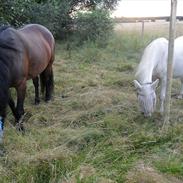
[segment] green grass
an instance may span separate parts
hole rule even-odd
[[[182,109],[183,101],[173,98],[171,116],[171,126],[166,133],[161,130],[163,119],[157,111],[151,118],[145,118],[139,113],[136,96],[133,85],[134,73],[144,47],[155,35],[146,35],[143,44],[138,34],[130,33],[123,34],[117,33],[110,39],[109,44],[106,48],[98,48],[93,44],[87,43],[79,48],[74,46],[68,52],[66,43],[57,43],[56,50],[56,57],[54,65],[55,90],[54,95],[54,100],[49,103],[42,101],[38,107],[33,105],[34,97],[33,86],[31,82],[28,82],[28,86],[25,107],[26,114],[24,119],[26,130],[25,136],[18,133],[13,126],[13,116],[9,109],[5,127],[4,142],[3,146],[4,154],[0,159],[0,182],[5,183],[13,182],[22,183],[28,182],[43,183],[54,183],[58,182],[67,183],[106,183],[116,182],[139,183],[143,182],[152,183],[183,182],[183,114]],[[176,80],[174,83],[173,93],[178,93],[180,85]]]

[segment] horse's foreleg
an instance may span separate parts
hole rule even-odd
[[[39,90],[39,78],[37,75],[37,77],[33,79],[32,78],[35,89],[35,105],[38,105],[40,103]]]
[[[16,114],[16,123],[18,130],[23,131],[24,131],[24,127],[23,124],[22,119],[24,112],[24,102],[26,91],[26,81],[25,81],[16,89],[17,91],[17,99]]]
[[[166,92],[166,79],[162,79],[161,82],[161,86],[160,99],[160,113],[162,113],[163,115],[164,109],[164,104]]]
[[[15,118],[16,118],[16,109],[14,101],[12,97],[11,98],[11,94],[9,91],[9,98],[8,102],[9,106],[10,107]]]

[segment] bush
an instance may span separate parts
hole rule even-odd
[[[54,3],[54,1],[42,1],[38,2],[34,0],[0,0],[2,1],[0,5],[0,25],[7,24],[8,24],[15,27],[19,27],[25,24],[32,23],[36,23],[41,24],[48,28],[53,34],[56,38],[65,38],[67,33],[70,28],[70,23],[71,25],[72,20],[69,13],[70,12],[70,8],[68,0],[64,0],[60,3]]]
[[[32,0],[1,0],[0,9],[0,23],[3,24],[9,24],[13,26],[18,27],[22,25],[30,22],[30,19],[27,13],[29,12],[30,8],[30,3],[32,6],[32,2],[34,5],[34,1]]]
[[[65,0],[63,0],[55,7],[57,7],[56,10],[57,11],[56,16],[56,24],[55,28],[56,34],[55,36],[59,39],[67,39],[70,34],[72,30],[72,26],[73,22],[72,18],[70,14],[71,12],[70,7],[71,9],[69,1]]]
[[[100,10],[98,9],[94,10],[81,13],[75,13],[80,10],[73,9],[76,5],[71,3],[71,1],[65,0],[60,1],[62,2],[57,1],[31,0],[1,0],[0,7],[0,24],[9,24],[15,27],[19,27],[25,24],[32,23],[36,23],[41,24],[48,28],[53,34],[55,38],[60,39],[68,39],[74,32],[78,42],[81,43],[90,40],[100,44],[100,45],[105,46],[112,29],[112,23],[111,19],[107,10]]]
[[[112,19],[110,17],[108,12],[104,10],[98,10],[98,9],[90,12],[78,13],[75,19],[76,31],[77,36],[79,39],[80,43],[82,43],[86,41],[92,41],[96,42],[101,46],[105,46],[111,33],[112,33],[113,27]]]
[[[52,33],[54,35],[56,35],[56,16],[57,12],[53,4],[48,2],[46,3],[34,3],[29,6],[29,9],[27,13],[30,20],[30,23],[35,23],[43,25],[49,29]]]
[[[29,11],[30,22],[33,23],[37,23],[41,24],[45,26],[53,33],[54,37],[60,39],[64,39],[68,36],[65,35],[68,34],[70,27],[71,22],[72,24],[72,20],[69,14],[69,3],[65,0],[61,2],[63,3],[57,4],[56,4],[50,1],[42,3],[33,3]]]

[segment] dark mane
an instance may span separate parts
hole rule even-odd
[[[10,26],[6,25],[8,26],[4,25],[2,26],[0,26],[0,33],[7,29],[8,28],[10,28]]]
[[[8,49],[11,50],[18,51],[18,46],[17,48],[15,41],[16,43],[16,33],[12,31],[14,29],[9,26],[1,26],[0,29],[0,48]]]

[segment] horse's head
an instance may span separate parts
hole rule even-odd
[[[140,111],[147,117],[152,115],[151,114],[154,112],[156,105],[156,95],[155,91],[158,85],[159,81],[159,79],[158,79],[152,83],[142,84],[141,84],[136,80],[134,80],[134,84],[137,91],[137,96],[140,107]]]

